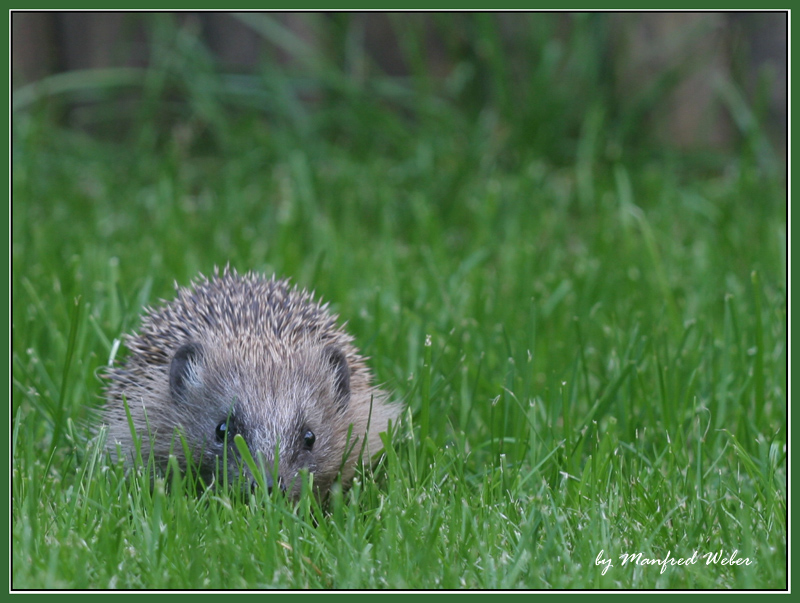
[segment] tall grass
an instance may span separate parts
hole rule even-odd
[[[342,16],[326,31],[330,52],[305,45],[269,15],[237,16],[296,60],[288,66],[266,61],[258,74],[228,74],[215,61],[196,31],[166,15],[152,15],[149,29],[154,61],[133,89],[110,87],[84,112],[71,94],[92,92],[88,79],[35,97],[14,113],[12,225],[12,584],[14,588],[611,588],[785,588],[787,531],[787,344],[785,184],[776,166],[746,151],[760,134],[758,114],[742,133],[742,151],[699,166],[668,150],[654,151],[613,105],[599,52],[605,45],[604,15],[573,16],[571,34],[557,39],[548,34],[555,15],[520,18],[520,48],[509,48],[496,33],[495,16],[471,15],[432,18],[455,66],[443,81],[430,72],[421,46],[428,25],[414,17],[395,19],[412,77],[390,79],[359,53],[356,23]],[[223,490],[196,497],[177,471],[153,478],[146,468],[127,474],[102,455],[99,436],[86,440],[103,395],[97,372],[126,353],[118,339],[136,326],[142,307],[172,295],[172,286],[226,264],[290,277],[333,303],[386,388],[408,409],[378,466],[361,470],[352,489],[334,494],[324,507],[308,496],[297,505],[263,494],[244,501]],[[699,562],[689,566],[622,566],[619,555],[690,557],[694,550],[749,558],[749,566]],[[595,562],[601,552],[615,564],[607,573]],[[359,80],[350,67],[366,60],[369,67]],[[109,137],[109,119],[125,131]],[[65,127],[64,112],[84,127]]]

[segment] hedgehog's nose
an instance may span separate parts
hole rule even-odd
[[[277,487],[279,488],[279,492],[283,495],[286,491],[286,487],[281,478],[279,477],[277,481]],[[266,482],[269,494],[272,495],[273,487],[274,483],[270,476],[267,476],[267,480]]]
[[[272,494],[273,489],[275,483],[272,477],[269,473],[264,473],[264,482],[267,489],[268,494]],[[250,484],[251,493],[255,493],[258,483],[256,479],[251,479]],[[279,477],[278,481],[278,485],[281,493],[285,492],[286,488],[281,479]]]
[[[267,491],[270,495],[272,493],[273,485],[273,480],[270,474],[266,473],[264,475],[264,483],[267,489]],[[254,476],[250,480],[250,488],[251,494],[255,493],[258,487],[258,481]]]

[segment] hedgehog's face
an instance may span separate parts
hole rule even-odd
[[[169,390],[188,442],[203,443],[196,448],[194,461],[204,477],[222,479],[223,460],[227,461],[228,480],[234,483],[242,477],[251,486],[257,482],[242,461],[234,442],[235,435],[241,435],[254,458],[260,461],[265,483],[270,487],[277,486],[293,498],[299,497],[302,487],[300,472],[306,470],[313,475],[315,489],[325,493],[335,480],[345,458],[356,446],[355,435],[347,438],[350,421],[350,368],[344,352],[336,346],[321,344],[306,344],[292,350],[289,358],[276,354],[248,354],[246,350],[221,356],[214,355],[210,350],[216,347],[193,342],[181,346],[172,357],[169,372]]]

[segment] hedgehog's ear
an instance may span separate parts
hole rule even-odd
[[[335,385],[335,390],[337,397],[337,401],[341,409],[346,408],[349,403],[350,397],[350,369],[345,354],[339,348],[332,346],[325,347],[324,353],[329,362],[334,373]]]
[[[170,364],[169,377],[170,390],[173,400],[179,401],[183,401],[189,388],[193,386],[196,387],[201,384],[199,372],[202,355],[202,346],[195,342],[191,342],[182,346],[176,351]]]

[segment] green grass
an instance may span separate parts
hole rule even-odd
[[[740,154],[689,158],[630,136],[632,115],[614,115],[594,57],[592,25],[580,21],[573,38],[560,45],[532,27],[528,51],[540,59],[535,82],[547,82],[559,68],[578,70],[551,88],[519,91],[521,112],[513,105],[513,62],[479,17],[458,22],[486,35],[486,49],[463,58],[464,80],[436,81],[417,60],[411,82],[371,75],[364,83],[347,76],[346,59],[311,57],[300,73],[268,66],[240,94],[205,54],[191,31],[158,22],[151,41],[173,50],[135,92],[142,95],[133,111],[102,96],[93,112],[69,114],[84,128],[63,127],[63,97],[45,96],[14,113],[12,255],[12,583],[14,588],[571,588],[784,588],[787,583],[787,340],[785,183],[754,149],[757,119],[743,135]],[[142,307],[172,296],[172,286],[228,263],[240,270],[274,271],[318,292],[347,322],[378,377],[409,408],[383,459],[322,508],[308,496],[296,507],[263,493],[246,502],[219,491],[196,497],[174,471],[151,484],[147,469],[131,475],[108,463],[84,428],[103,398],[97,371],[107,364],[121,334],[135,328]],[[620,554],[678,558],[736,549],[752,565],[696,564],[683,567],[621,566]],[[261,24],[264,36],[299,52],[274,24]],[[314,81],[320,98],[302,105],[293,98]],[[102,120],[111,114],[125,134],[106,137]],[[345,23],[333,35],[333,47],[351,48]],[[595,561],[601,552],[615,564],[605,575]]]

